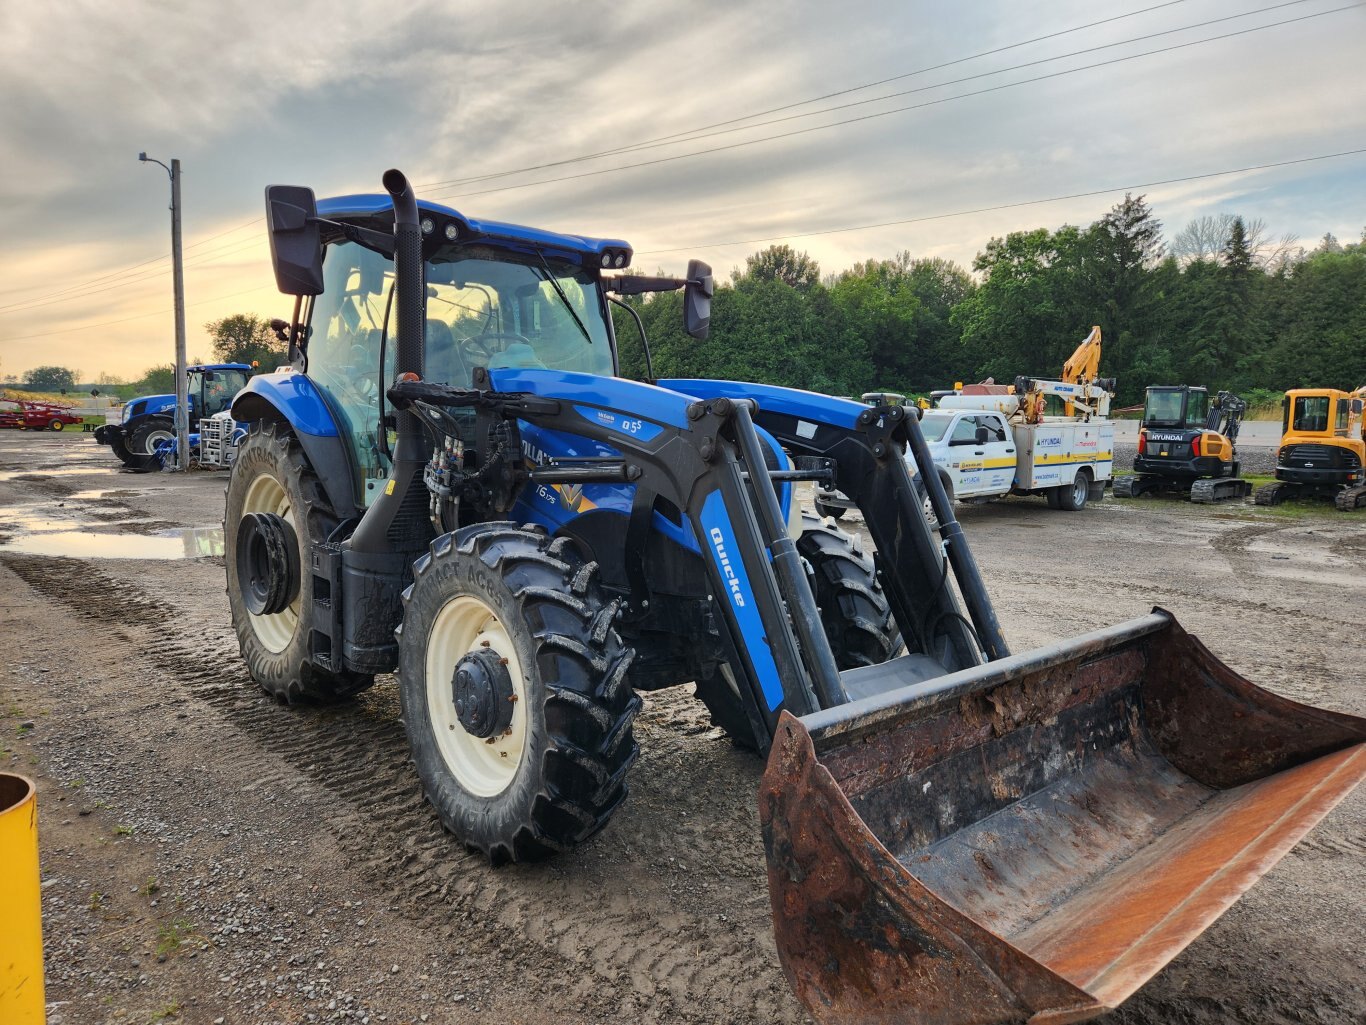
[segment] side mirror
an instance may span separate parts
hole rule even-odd
[[[684,312],[685,330],[689,336],[701,340],[707,338],[709,331],[711,305],[714,289],[714,285],[711,268],[706,264],[698,260],[690,260],[687,272],[687,283],[684,295]]]
[[[984,445],[988,443],[989,436],[989,432],[987,428],[983,426],[977,426],[975,434],[975,445]]]
[[[267,223],[272,261],[279,291],[284,294],[298,296],[314,296],[323,293],[322,252],[315,197],[312,190],[306,187],[273,185],[266,188]]]

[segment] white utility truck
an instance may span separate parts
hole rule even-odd
[[[920,425],[949,499],[982,500],[1009,495],[1043,495],[1052,508],[1077,511],[1090,500],[1100,500],[1113,474],[1114,423],[1108,419],[1114,381],[1096,377],[1100,351],[1100,328],[1095,328],[1064,366],[1064,381],[1018,378],[1014,386],[973,385],[938,394],[937,407],[922,411]],[[851,506],[841,494],[823,489],[815,495],[818,513],[838,517]],[[1062,408],[1059,416],[1048,414],[1049,402]]]

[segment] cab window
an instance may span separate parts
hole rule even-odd
[[[974,416],[965,416],[955,425],[950,438],[950,444],[967,444],[975,442],[978,423],[978,418]]]
[[[1349,411],[1349,402],[1345,400],[1340,400],[1336,402],[1336,410],[1335,433],[1341,434],[1345,435],[1348,429]]]
[[[1188,395],[1186,418],[1187,425],[1197,427],[1205,427],[1209,411],[1209,397],[1207,392],[1201,391],[1191,391]]]
[[[1328,429],[1330,400],[1327,396],[1301,396],[1294,399],[1293,407],[1292,426],[1294,431],[1310,433],[1324,432]]]

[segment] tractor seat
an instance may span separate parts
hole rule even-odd
[[[471,387],[472,375],[457,347],[450,329],[442,320],[428,318],[425,323],[425,359],[426,379],[431,382],[445,384],[455,387]]]

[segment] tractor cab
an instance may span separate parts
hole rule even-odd
[[[1237,476],[1232,440],[1215,430],[1220,418],[1220,409],[1212,409],[1208,390],[1203,386],[1155,386],[1147,388],[1144,414],[1138,440],[1138,453],[1134,465],[1135,473],[1191,479]]]
[[[448,207],[426,202],[419,204],[425,294],[422,380],[460,388],[475,387],[478,372],[502,369],[544,369],[606,377],[618,374],[617,345],[608,305],[613,296],[702,286],[710,297],[710,269],[694,260],[689,279],[641,278],[620,273],[632,262],[631,247],[624,241],[576,236],[467,217]],[[292,347],[348,445],[358,506],[369,507],[392,472],[396,422],[384,392],[395,382],[400,303],[396,302],[392,207],[388,196],[361,195],[322,200],[308,218],[317,237],[303,239],[296,271],[312,281],[295,319]],[[294,227],[277,225],[271,236],[278,253],[290,245]],[[285,200],[313,201],[286,190],[271,199],[277,211]],[[472,431],[475,417],[470,409],[451,413]],[[691,333],[706,331],[695,316],[685,325]]]
[[[191,413],[197,419],[208,418],[229,408],[235,395],[244,388],[250,375],[251,367],[245,364],[222,364],[209,366],[193,366],[188,369],[187,393],[189,397]]]

